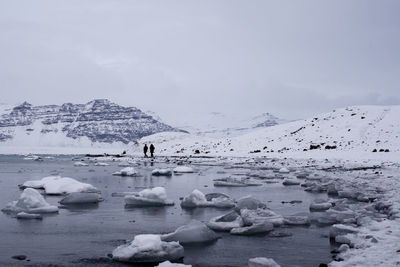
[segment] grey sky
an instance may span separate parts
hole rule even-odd
[[[0,0],[0,102],[15,103],[26,100],[34,104],[74,102],[83,103],[95,98],[108,98],[119,103],[154,111],[168,122],[179,122],[185,113],[186,118],[199,111],[220,111],[228,113],[255,113],[270,112],[284,118],[300,118],[342,106],[364,104],[400,104],[400,1],[337,0],[325,1],[242,1],[226,0],[193,1],[69,0],[62,1],[56,0]]]

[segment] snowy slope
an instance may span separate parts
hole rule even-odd
[[[220,138],[230,136],[228,137],[236,136],[247,133],[257,128],[273,126],[287,121],[278,118],[270,113],[265,113],[255,116],[247,116],[243,114],[229,115],[218,112],[212,112],[204,114],[194,114],[180,118],[183,120],[191,118],[196,118],[195,120],[175,122],[179,129],[183,129],[195,135]]]
[[[229,156],[257,156],[262,155],[267,156],[280,155],[302,155],[306,157],[319,154],[323,156],[329,154],[347,154],[357,152],[370,155],[374,153],[378,154],[400,152],[400,106],[357,106],[341,109],[307,119],[255,130],[250,133],[230,138],[217,138],[201,137],[179,133],[161,133],[140,139],[140,144],[152,142],[156,144],[161,153],[170,154],[185,154],[192,155],[197,150],[202,154]],[[372,152],[375,148],[378,152]],[[388,152],[379,152],[383,150]]]

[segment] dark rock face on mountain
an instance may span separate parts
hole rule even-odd
[[[102,142],[107,143],[120,142],[125,143],[134,142],[144,136],[166,131],[182,131],[158,121],[136,108],[132,107],[124,107],[116,104],[104,99],[99,100],[94,100],[86,104],[77,104],[67,103],[60,106],[56,105],[34,106],[26,102],[13,108],[9,114],[4,114],[0,116],[0,142],[12,139],[16,132],[25,131],[26,136],[38,131],[43,135],[62,132],[67,137],[75,139],[82,137],[86,137],[93,142]]]

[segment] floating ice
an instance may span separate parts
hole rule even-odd
[[[76,192],[69,194],[61,200],[59,202],[60,204],[65,205],[84,204],[97,203],[103,200],[100,194],[96,193]]]
[[[134,240],[129,244],[122,245],[116,248],[112,253],[112,258],[117,261],[126,262],[138,263],[143,262],[161,262],[169,260],[176,260],[184,257],[184,248],[177,242],[168,242],[162,241],[159,235],[145,234],[135,236]]]
[[[266,208],[266,205],[260,201],[250,196],[247,196],[240,198],[237,203],[237,208],[238,210],[245,209],[253,209],[262,208]]]
[[[272,259],[270,258],[259,257],[255,258],[249,259],[248,263],[248,267],[282,267],[278,264]]]
[[[109,166],[109,164],[104,162],[98,162],[93,165],[97,166]]]
[[[284,179],[282,183],[284,185],[288,185],[286,186],[293,185],[300,185],[300,182],[298,180],[292,179]]]
[[[196,243],[207,242],[215,240],[220,237],[213,231],[208,228],[205,224],[201,222],[196,220],[192,220],[189,224],[182,226],[178,228],[174,232],[167,234],[162,235],[161,238],[164,241],[177,241],[182,244],[189,243]]]
[[[16,218],[19,219],[37,219],[41,220],[43,218],[41,214],[29,213],[23,212],[19,212],[18,214],[17,212]]]
[[[119,171],[113,173],[113,175],[126,176],[135,176],[137,174],[136,170],[132,167],[128,167],[124,168]]]
[[[80,161],[77,162],[76,163],[75,161],[74,166],[78,167],[89,166],[88,164]]]
[[[172,171],[168,169],[156,169],[152,171],[152,175],[155,176],[170,176],[172,175]]]
[[[46,202],[42,195],[36,190],[31,188],[25,188],[20,197],[17,201],[10,202],[6,206],[2,211],[7,212],[13,212],[18,213],[22,212],[29,213],[51,213],[58,212],[58,207],[53,206]]]
[[[207,224],[208,227],[216,231],[230,231],[234,228],[242,227],[244,225],[241,216],[234,211],[232,211],[228,213],[227,214],[215,217],[211,219],[210,220]]]
[[[327,210],[332,207],[332,205],[331,203],[324,200],[315,200],[314,202],[310,204],[310,211],[323,211]]]
[[[210,197],[210,201],[208,201],[205,195],[200,191],[196,189],[192,191],[192,193],[185,197],[184,198],[181,203],[181,207],[185,208],[206,207],[228,208],[234,207],[235,206],[234,201],[230,198],[224,195],[221,195],[217,197],[211,198]]]
[[[156,266],[157,267],[192,267],[192,265],[188,265],[177,263],[171,263],[170,261],[167,261],[163,262]]]
[[[261,186],[262,184],[251,179],[247,179],[241,178],[243,179],[228,177],[227,178],[215,179],[214,182],[214,186],[215,186],[237,187],[256,186]]]
[[[290,170],[284,167],[283,167],[279,169],[279,173],[289,173],[290,171]]]
[[[265,221],[266,222],[262,222],[250,225],[251,226],[246,226],[237,228],[233,228],[230,232],[231,234],[240,235],[249,235],[265,233],[272,231],[274,227],[272,223]]]
[[[242,209],[240,210],[240,214],[242,218],[245,225],[250,225],[262,223],[267,222],[271,223],[275,226],[279,226],[283,225],[284,221],[284,220],[283,216],[279,215],[272,211],[267,209],[259,209],[261,208],[253,210],[247,209]]]
[[[27,188],[44,189],[46,194],[54,194],[54,195],[70,193],[79,192],[100,192],[97,188],[91,185],[86,183],[82,183],[72,178],[57,176],[48,176],[50,177],[45,177],[40,180],[27,181],[20,187]]]
[[[123,161],[119,163],[118,166],[123,167],[127,167],[131,166],[131,162],[127,161]]]
[[[175,173],[193,173],[194,171],[191,167],[183,166],[179,166],[173,169],[174,174]]]
[[[289,225],[310,225],[310,220],[308,215],[290,215],[288,216],[284,216],[284,224]]]
[[[174,205],[174,201],[167,199],[167,195],[164,187],[155,187],[155,188],[149,189],[145,189],[137,193],[133,193],[125,196],[125,201],[126,205],[135,206],[159,206]]]

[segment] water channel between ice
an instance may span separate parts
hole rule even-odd
[[[305,192],[300,186],[284,186],[280,183],[265,183],[261,186],[239,187],[213,187],[213,179],[228,177],[244,177],[250,174],[273,175],[272,171],[242,168],[236,168],[232,165],[191,165],[197,173],[159,177],[151,176],[151,171],[156,168],[174,168],[177,164],[139,161],[134,166],[139,173],[137,177],[127,177],[113,176],[112,173],[123,168],[118,166],[118,162],[108,162],[110,166],[95,166],[91,164],[87,167],[74,167],[72,157],[60,156],[40,162],[23,160],[22,156],[0,156],[0,202],[1,208],[11,201],[18,199],[21,192],[17,185],[27,180],[32,180],[58,173],[62,176],[71,177],[83,182],[89,183],[101,190],[104,201],[95,206],[72,209],[60,209],[59,214],[46,216],[41,221],[37,220],[25,221],[16,219],[4,213],[0,213],[0,265],[24,265],[45,266],[51,264],[66,266],[80,265],[85,266],[92,264],[104,266],[121,264],[107,261],[95,260],[104,257],[116,247],[138,234],[151,233],[157,234],[170,232],[194,219],[206,222],[211,218],[229,211],[212,208],[200,208],[185,210],[180,207],[180,198],[188,194],[195,188],[205,193],[216,192],[224,193],[236,199],[250,195],[266,203],[268,207],[279,214],[286,215],[309,211],[309,204],[316,198],[326,197],[326,195]],[[270,257],[283,266],[317,266],[321,263],[327,263],[331,260],[330,253],[331,247],[328,236],[329,227],[310,226],[282,227],[276,231],[292,233],[291,237],[273,237],[268,235],[248,236],[235,236],[228,233],[222,233],[222,238],[211,244],[185,247],[184,263],[196,266],[247,266],[248,259],[254,257]],[[115,192],[137,191],[156,186],[165,187],[169,198],[175,202],[175,206],[158,208],[124,208],[124,198],[110,196]],[[51,204],[57,205],[61,196],[47,196],[46,200]],[[10,257],[20,254],[27,255],[29,261],[18,261]],[[281,201],[301,200],[303,203],[289,204]]]

